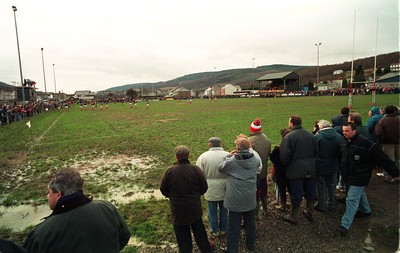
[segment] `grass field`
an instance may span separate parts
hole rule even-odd
[[[108,110],[97,110],[80,111],[79,106],[75,105],[67,112],[50,111],[31,118],[32,129],[26,126],[27,120],[0,127],[0,160],[1,176],[0,183],[0,205],[13,205],[30,200],[44,202],[45,198],[44,193],[50,171],[73,164],[78,160],[85,161],[104,156],[113,156],[118,155],[151,157],[155,167],[147,173],[146,181],[141,183],[149,188],[158,188],[158,181],[165,168],[174,162],[173,148],[178,145],[188,145],[191,149],[191,159],[193,163],[201,153],[207,150],[207,139],[213,136],[221,137],[226,150],[233,150],[235,137],[240,133],[249,134],[249,124],[257,117],[261,119],[263,130],[275,145],[280,142],[279,130],[286,127],[290,115],[296,114],[302,117],[304,128],[312,131],[314,120],[329,119],[340,112],[340,108],[347,105],[348,97],[344,96],[337,97],[314,97],[221,99],[215,101],[196,99],[190,105],[183,101],[153,101],[147,110],[144,102],[138,102],[138,109],[130,108],[128,104],[110,104]],[[168,223],[168,212],[159,212],[167,207],[167,201],[144,201],[140,200],[120,208],[136,236],[149,243],[154,243],[164,236],[156,231],[170,230]],[[354,96],[352,110],[362,114],[364,126],[367,119],[367,114],[371,106],[371,96],[364,95]],[[399,95],[377,95],[376,102],[378,106],[399,105]],[[84,182],[93,194],[107,190],[107,185],[102,188],[88,181]],[[146,217],[141,216],[135,210],[148,210]],[[161,222],[160,216],[167,221]]]

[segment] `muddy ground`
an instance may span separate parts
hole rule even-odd
[[[335,230],[339,225],[345,209],[344,197],[343,193],[337,192],[337,200],[335,208],[331,211],[326,213],[315,212],[315,222],[311,223],[303,216],[300,217],[298,226],[281,221],[282,212],[275,210],[272,197],[270,200],[270,206],[269,213],[267,218],[261,218],[257,225],[257,231],[256,252],[302,252],[306,253],[319,252],[347,252],[351,253],[374,252],[382,253],[391,252],[397,252],[399,248],[399,183],[390,183],[376,176],[376,171],[374,171],[370,184],[366,189],[372,212],[372,216],[368,218],[359,218],[355,219],[347,236],[343,237]],[[224,252],[219,248],[226,245],[226,237],[210,237],[214,242],[214,252]],[[161,248],[145,247],[140,252],[177,252],[176,248]],[[244,231],[242,231],[240,243],[240,252],[246,252],[244,244]],[[195,245],[194,252],[200,252]]]

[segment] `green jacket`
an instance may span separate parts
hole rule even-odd
[[[109,202],[97,200],[91,201],[90,200],[83,204],[77,204],[76,197],[72,205],[71,210],[53,212],[53,214],[46,218],[43,222],[38,224],[28,236],[24,244],[24,248],[30,253],[82,253],[108,253],[119,252],[128,242],[131,234],[125,221],[114,206]],[[70,209],[67,204],[59,208]],[[85,196],[80,198],[86,198]]]

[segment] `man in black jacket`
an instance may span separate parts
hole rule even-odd
[[[184,253],[192,252],[192,242],[191,229],[201,253],[212,252],[212,246],[208,240],[206,231],[202,219],[203,209],[202,211],[201,196],[208,190],[208,185],[205,176],[198,166],[190,164],[189,157],[190,150],[187,146],[181,145],[175,148],[176,161],[173,166],[169,167],[162,176],[160,184],[160,189],[163,195],[169,198],[173,224],[175,233],[179,248],[179,252]]]
[[[371,215],[371,211],[365,191],[365,188],[368,184],[370,180],[373,168],[377,165],[385,169],[395,180],[399,180],[399,170],[396,165],[377,145],[361,135],[357,131],[357,126],[351,122],[343,124],[343,133],[346,140],[341,145],[341,153],[342,159],[340,167],[342,174],[344,177],[347,191],[346,200],[346,209],[341,221],[341,225],[338,230],[342,236],[346,236],[354,218],[355,217],[366,217]]]
[[[291,207],[290,214],[283,217],[283,220],[295,224],[297,224],[298,215],[303,197],[306,199],[306,208],[304,211],[305,216],[309,221],[313,221],[314,204],[316,197],[316,183],[315,160],[318,151],[318,147],[313,134],[310,132],[302,128],[302,121],[300,117],[296,115],[291,115],[289,121],[289,127],[291,130],[282,140],[280,148],[280,159],[282,164],[286,169],[286,173],[291,189]]]

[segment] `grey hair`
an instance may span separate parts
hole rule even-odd
[[[78,170],[71,168],[64,168],[54,172],[49,183],[48,187],[54,192],[60,192],[62,196],[70,195],[77,192],[83,191],[83,187],[84,181],[81,177],[78,171]]]
[[[190,151],[189,147],[182,145],[180,145],[175,148],[175,153],[178,159],[187,159],[189,156]]]
[[[323,120],[319,120],[317,124],[318,124],[319,128],[320,129],[329,128],[327,127],[332,127],[332,125],[329,121],[325,120],[321,119]]]

